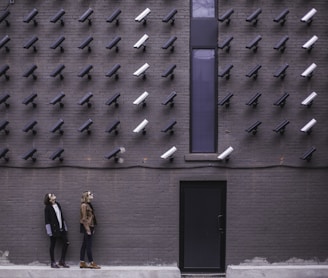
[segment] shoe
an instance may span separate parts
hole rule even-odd
[[[92,269],[100,269],[101,267],[96,264],[97,263],[92,262],[89,264],[89,268]]]
[[[70,268],[69,267],[65,262],[61,261],[58,263],[59,268],[60,267],[66,268]]]
[[[87,264],[85,263],[87,262],[81,261],[80,262],[80,268],[89,268]]]
[[[51,268],[59,268],[59,266],[54,262],[51,263]]]

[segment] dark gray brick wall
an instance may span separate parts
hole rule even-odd
[[[327,101],[325,94],[327,83],[325,79],[327,46],[326,1],[307,2],[303,1],[255,1],[240,3],[233,1],[218,1],[219,15],[230,8],[234,9],[230,24],[219,23],[218,42],[230,35],[234,36],[229,54],[218,49],[218,72],[229,63],[234,64],[229,81],[218,77],[218,100],[231,91],[234,95],[229,108],[218,106],[218,152],[230,145],[235,149],[228,163],[212,160],[193,161],[184,159],[189,151],[189,3],[185,1],[36,1],[16,2],[10,6],[9,27],[0,23],[0,37],[10,35],[10,52],[0,49],[1,65],[8,63],[10,80],[0,77],[0,93],[10,93],[9,108],[0,105],[0,118],[9,120],[9,134],[0,133],[0,148],[9,147],[9,162],[1,161],[1,210],[0,251],[10,250],[9,260],[15,263],[48,262],[48,242],[43,223],[43,195],[50,191],[56,194],[64,210],[70,230],[69,235],[71,244],[67,260],[77,263],[81,238],[78,230],[80,194],[89,188],[95,192],[95,205],[100,223],[95,237],[94,256],[99,264],[179,264],[179,180],[227,180],[227,227],[226,264],[239,263],[257,256],[266,258],[272,262],[283,261],[293,257],[304,259],[317,258],[324,261],[327,257],[327,192],[325,183],[327,162],[326,153],[327,134],[325,124]],[[120,164],[103,158],[106,153],[118,146],[125,146],[124,163]],[[160,159],[160,155],[174,144],[179,149],[172,163]],[[299,20],[312,6],[319,10],[309,27]],[[258,23],[255,27],[245,21],[246,17],[258,7],[263,8]],[[38,9],[38,26],[21,22],[34,7]],[[150,64],[146,80],[134,77],[132,73],[145,62]],[[36,135],[22,133],[23,126],[32,118],[38,121]],[[116,7],[122,10],[119,27],[105,21]],[[174,53],[161,49],[162,44],[172,35],[178,36]],[[290,36],[285,53],[280,53],[272,48],[283,35]],[[152,10],[145,26],[133,20],[146,6]],[[144,90],[150,94],[145,108],[135,107],[132,103]],[[150,36],[145,52],[133,48],[134,43],[145,33]],[[310,80],[302,78],[300,74],[313,61],[319,66]],[[90,7],[94,10],[91,26],[78,22],[78,18]],[[284,27],[274,22],[272,18],[285,8],[290,8]],[[244,47],[256,35],[263,36],[256,54]],[[76,131],[80,125],[90,117],[94,122],[89,136]],[[50,18],[61,8],[65,9],[64,25],[49,23]],[[273,77],[274,71],[284,63],[290,64],[284,81]],[[149,121],[146,135],[133,134],[132,130],[146,117]],[[320,38],[310,54],[300,46],[313,35]],[[178,10],[174,26],[163,23],[162,19],[173,7]],[[106,45],[116,34],[122,37],[118,52],[106,49]],[[94,65],[91,81],[77,76],[81,69],[88,64]],[[178,121],[173,136],[160,131],[169,120],[174,118]],[[318,121],[310,135],[304,134],[298,130],[313,117]],[[121,121],[118,135],[104,133],[106,128],[115,118]],[[23,99],[35,91],[38,95],[36,109],[22,104]],[[50,133],[50,129],[60,117],[65,121],[62,136]],[[272,129],[283,119],[291,120],[284,135],[274,133]],[[161,73],[172,63],[177,64],[174,80],[162,78]],[[160,104],[172,90],[177,92],[174,108],[166,107]],[[300,103],[312,91],[319,93],[311,108],[302,107]],[[33,146],[38,149],[36,162],[26,161],[20,157]],[[64,147],[64,162],[53,161],[48,158],[57,147]],[[262,65],[257,80],[250,79],[245,76],[248,70],[257,63]],[[38,35],[37,52],[23,48],[24,43],[34,35]],[[37,80],[21,77],[25,70],[33,64],[37,65]],[[64,107],[53,106],[48,103],[61,91],[65,92]],[[58,64],[65,64],[63,80],[48,76]],[[106,77],[106,72],[116,63],[121,64],[118,80]],[[92,107],[81,106],[76,103],[88,92],[93,92]],[[254,108],[244,105],[256,91],[262,93],[258,106]],[[50,45],[61,35],[65,36],[64,51],[50,49]],[[92,51],[78,49],[79,44],[89,35],[93,35]],[[317,148],[310,163],[298,158],[312,145]],[[256,135],[247,134],[244,129],[257,120],[263,121]],[[290,94],[284,107],[274,107],[273,102],[286,91]],[[104,103],[116,92],[120,92],[119,107],[108,106]],[[7,7],[3,1],[0,8]]]

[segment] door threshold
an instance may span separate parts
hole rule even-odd
[[[222,277],[226,277],[226,274],[224,273],[181,273],[181,277],[188,278],[188,277],[195,278],[204,278],[217,277],[215,278]]]

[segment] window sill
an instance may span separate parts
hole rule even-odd
[[[186,154],[185,157],[185,161],[218,161],[218,154],[214,153],[207,153],[209,154],[202,153],[199,153],[195,154]]]

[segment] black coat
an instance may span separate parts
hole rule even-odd
[[[48,228],[49,226],[51,230],[52,236],[60,236],[61,234],[60,228],[56,213],[52,205],[47,205],[45,208],[45,220],[46,230],[48,225]],[[59,203],[56,202],[61,212],[62,224],[62,232],[67,232],[67,229],[63,214],[63,212]]]

